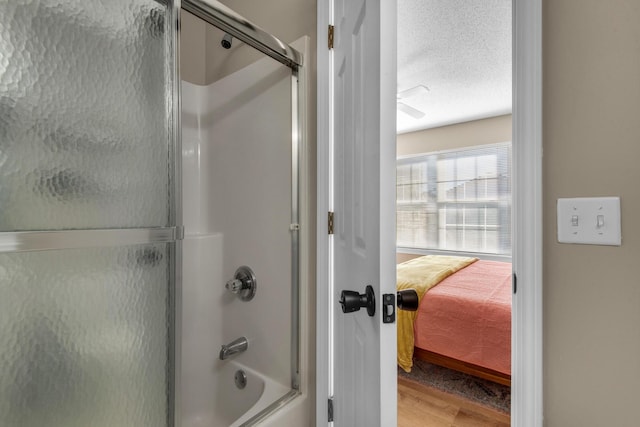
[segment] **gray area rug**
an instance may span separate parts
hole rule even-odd
[[[423,384],[433,388],[465,398],[474,402],[506,413],[510,413],[511,401],[511,394],[510,387],[495,383],[466,374],[432,364],[418,359],[414,359],[414,365],[410,374],[398,367],[398,375]]]

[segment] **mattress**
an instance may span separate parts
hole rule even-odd
[[[512,269],[510,263],[479,260],[441,281],[425,294],[420,304],[414,326],[415,346],[442,355],[510,375],[511,371],[511,285]]]

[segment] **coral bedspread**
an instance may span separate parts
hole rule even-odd
[[[425,294],[420,304],[414,326],[416,347],[507,374],[511,374],[511,281],[512,269],[510,263],[479,260],[443,280]]]
[[[416,258],[398,265],[397,270],[397,290],[413,289],[417,292],[419,301],[422,301],[424,294],[431,288],[437,285],[444,279],[472,263],[477,261],[477,258],[472,258],[453,256],[439,256],[429,255]],[[398,334],[397,355],[398,365],[409,373],[413,364],[414,338],[414,326],[417,313],[400,309],[397,313],[397,330]]]

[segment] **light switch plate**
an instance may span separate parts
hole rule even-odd
[[[596,198],[562,198],[557,200],[557,233],[559,243],[565,243],[605,245],[621,246],[621,239],[620,197],[598,197]]]

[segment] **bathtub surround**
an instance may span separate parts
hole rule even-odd
[[[239,426],[288,392],[289,387],[279,383],[250,367],[240,356],[224,362],[216,360],[220,350],[222,330],[224,326],[221,311],[215,309],[219,304],[220,293],[212,289],[212,283],[224,283],[222,272],[222,260],[223,238],[221,233],[214,234],[186,236],[183,243],[183,256],[184,264],[182,301],[184,306],[191,308],[183,312],[182,348],[182,403],[183,427]],[[247,375],[247,386],[243,389],[238,389],[235,385],[235,372],[242,369]]]
[[[281,40],[289,42],[295,48],[304,54],[304,92],[306,97],[304,122],[306,145],[304,149],[302,166],[308,173],[301,175],[301,207],[307,210],[300,232],[303,248],[300,275],[303,279],[300,298],[301,302],[301,388],[302,398],[296,400],[286,407],[290,410],[276,412],[262,425],[278,427],[289,425],[302,427],[311,426],[315,415],[315,348],[315,267],[316,251],[315,247],[316,209],[315,179],[316,161],[315,157],[316,139],[316,0],[288,0],[272,2],[257,2],[253,0],[222,0],[224,4],[273,34]],[[181,74],[186,81],[200,85],[209,84],[254,62],[259,56],[254,56],[244,43],[236,43],[228,50],[219,48],[222,31],[212,35],[217,29],[192,16],[196,26],[183,22],[182,35],[193,30],[206,34],[205,39],[196,44],[196,57],[181,56]],[[226,56],[222,64],[212,52],[222,50]],[[181,52],[185,51],[186,46],[183,38]],[[189,15],[183,11],[183,16]]]
[[[298,378],[292,378],[292,360],[297,353],[292,346],[292,231],[292,192],[291,71],[270,58],[263,58],[207,86],[199,86],[183,81],[183,194],[185,234],[183,306],[192,308],[184,311],[182,357],[183,373],[181,391],[184,427],[207,425],[240,425],[266,411],[276,401],[283,403],[305,391],[291,388]],[[253,269],[258,287],[253,299],[244,301],[227,288],[241,265]],[[221,347],[241,337],[247,337],[247,349],[220,360]],[[247,374],[246,390],[235,387],[235,375],[239,369]],[[237,396],[242,403],[229,402],[225,389]],[[301,40],[296,48],[303,50],[307,40]],[[259,392],[255,392],[255,383],[264,384]],[[291,406],[300,407],[297,398]]]

